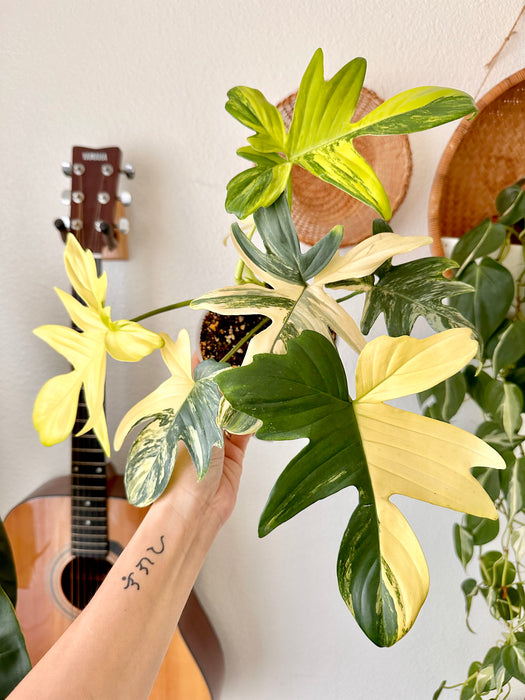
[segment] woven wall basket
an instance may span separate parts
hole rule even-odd
[[[459,238],[484,219],[497,214],[494,202],[498,193],[506,186],[525,176],[525,68],[496,85],[478,103],[479,114],[472,120],[464,119],[454,133],[444,152],[438,167],[431,191],[429,206],[429,235],[433,237],[432,251],[433,255],[443,255],[442,237]]]
[[[299,166],[293,166],[291,175],[292,181],[292,215],[300,240],[307,244],[313,245],[336,225],[344,225],[344,235],[342,245],[353,245],[370,236],[373,220],[379,216],[374,210],[335,187],[320,180]],[[387,192],[393,213],[400,206],[406,194],[412,170],[412,159],[408,137],[403,135],[391,136],[365,136],[356,138],[354,142],[355,148],[373,168]],[[383,102],[373,91],[363,88],[354,117],[354,121],[359,120],[377,106]],[[291,122],[296,95],[294,92],[277,105],[287,128]]]

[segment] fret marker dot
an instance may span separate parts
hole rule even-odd
[[[89,507],[91,505],[91,501],[89,500],[85,500],[83,504],[84,506]]]
[[[101,467],[97,467],[96,472],[97,473],[102,473],[102,471],[103,471]]]
[[[87,519],[85,521],[85,525],[91,525],[91,520]]]

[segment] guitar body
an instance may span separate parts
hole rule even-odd
[[[33,666],[62,634],[80,612],[64,591],[63,573],[74,559],[71,549],[71,486],[69,477],[60,477],[47,483],[9,513],[5,520],[5,527],[12,546],[18,580],[18,601],[16,610]],[[222,653],[218,640],[195,595],[192,593],[181,618],[179,628],[173,638],[150,696],[150,700],[211,700],[218,698],[224,670]],[[146,510],[134,508],[125,500],[121,476],[108,477],[107,511],[109,551],[104,564],[110,567],[129,540],[145,515]]]

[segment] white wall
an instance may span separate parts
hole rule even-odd
[[[485,65],[499,47],[522,5],[522,0],[346,1],[319,2],[259,0],[155,0],[27,1],[3,3],[1,24],[2,118],[1,143],[2,221],[1,330],[1,470],[0,511],[2,515],[45,480],[69,472],[69,445],[42,448],[31,424],[32,400],[45,379],[64,370],[63,360],[30,333],[42,323],[67,321],[52,288],[67,285],[62,265],[62,245],[51,221],[65,212],[58,195],[68,184],[59,163],[70,156],[71,145],[119,145],[138,173],[129,187],[133,194],[129,263],[108,263],[110,282],[108,298],[116,318],[131,317],[150,308],[191,297],[230,282],[235,255],[221,243],[231,221],[223,208],[226,181],[244,165],[234,154],[248,133],[223,110],[227,89],[239,83],[257,87],[275,102],[292,92],[316,47],[324,48],[327,76],[358,54],[369,60],[366,85],[384,97],[420,84],[443,84],[476,93],[485,73]],[[297,448],[290,444],[261,444],[251,441],[237,511],[219,537],[196,587],[223,643],[228,667],[224,700],[304,700],[356,698],[410,700],[429,699],[442,678],[462,680],[470,661],[481,656],[495,637],[495,630],[479,623],[477,637],[466,631],[459,585],[463,575],[452,551],[451,526],[458,516],[420,503],[402,504],[427,554],[431,575],[430,595],[413,630],[393,650],[378,650],[362,635],[338,595],[335,570],[338,545],[356,498],[348,491],[314,506],[262,541],[257,540],[257,520],[274,480]],[[408,196],[393,222],[397,233],[425,234],[428,196],[435,169],[455,126],[451,125],[411,137],[415,168]],[[127,408],[155,386],[163,376],[163,368],[151,357],[140,366],[110,365],[107,412],[112,431]],[[509,42],[488,83],[487,89],[524,65],[525,27],[523,21]],[[174,333],[185,324],[195,338],[200,314],[181,310],[149,325]],[[117,454],[113,462],[122,470],[124,454]]]

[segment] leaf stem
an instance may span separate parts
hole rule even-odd
[[[364,290],[358,290],[336,300],[337,303],[341,303],[362,293],[363,293]]]
[[[188,300],[172,304],[158,308],[135,317],[129,320],[133,322],[139,322],[147,318],[170,311],[175,309],[189,306],[194,299],[190,299]]]
[[[232,348],[221,358],[221,362],[227,362],[246,342],[263,328],[270,320],[266,317],[254,327]]]

